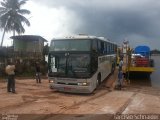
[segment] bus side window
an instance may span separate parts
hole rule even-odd
[[[113,44],[111,42],[111,54],[113,54]]]
[[[100,41],[98,41],[98,50],[99,54],[102,54],[100,55],[104,54],[104,42]]]
[[[110,54],[111,50],[111,45],[112,44],[108,43],[108,54]]]
[[[104,42],[101,42],[101,54],[104,54]]]
[[[100,55],[101,51],[101,45],[99,40],[98,42],[98,52]]]
[[[93,40],[92,43],[92,47],[91,47],[93,52],[98,52],[97,47],[97,40]]]
[[[107,54],[108,52],[107,43],[105,43],[104,48],[105,53],[104,51],[104,53]]]
[[[109,54],[109,43],[107,41],[106,46],[106,53]]]

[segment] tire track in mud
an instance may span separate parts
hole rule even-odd
[[[99,98],[100,97],[101,97],[109,93],[110,93],[110,91],[108,87],[104,87],[106,83],[106,79],[95,91],[92,92],[94,93],[87,94],[83,94],[84,96],[88,96],[89,98],[77,103],[74,103],[73,105],[66,107],[67,106],[63,106],[61,110],[60,110],[56,113],[54,114],[63,114],[64,111],[75,108],[81,105],[82,104],[92,101]],[[82,95],[81,93],[80,95]],[[98,94],[99,93],[101,94]]]
[[[29,83],[30,84],[26,83],[25,83],[17,82],[16,85],[17,83],[17,88],[22,89],[26,89],[23,91],[32,91],[29,93],[27,92],[26,95],[21,95],[23,102],[18,103],[6,106],[1,108],[0,112],[6,111],[10,109],[15,109],[13,108],[27,106],[34,103],[35,102],[40,99],[49,99],[50,97],[52,98],[58,96],[61,96],[62,94],[63,93],[59,92],[55,91],[57,90],[53,91],[55,90],[50,91],[48,86],[42,84],[38,84],[38,85],[34,83],[35,84]],[[106,83],[106,81],[105,79],[102,83],[93,93],[89,94],[71,94],[72,95],[81,95],[90,97],[86,99],[81,101],[82,102],[75,102],[69,106],[66,106],[58,105],[62,107],[61,108],[57,113],[54,114],[56,114],[62,113],[66,110],[72,109],[75,108],[75,107],[85,103],[89,101],[91,101],[103,96],[107,94],[108,92],[109,94],[109,89],[106,87],[104,87]],[[34,89],[30,88],[26,88],[29,86],[33,87],[37,87]],[[69,94],[63,94],[63,97],[64,96],[66,96],[71,95]],[[38,91],[36,90],[39,89],[42,88],[42,90]],[[46,92],[51,94],[46,94],[42,92]],[[43,91],[43,88],[45,88],[45,91]],[[52,94],[56,95],[56,96],[52,96]],[[108,79],[111,77],[109,76],[107,79]],[[46,89],[46,88],[48,88],[47,92]],[[35,90],[33,93],[32,90]],[[44,96],[41,96],[42,94]],[[40,96],[38,96],[39,94]]]
[[[84,94],[82,95],[89,96],[89,98],[77,103],[74,103],[73,105],[66,107],[68,106],[62,106],[62,109],[60,110],[56,113],[54,114],[63,114],[64,111],[75,108],[81,105],[82,104],[87,103],[89,100],[89,102],[93,100],[98,99],[98,98],[103,96],[111,92],[110,88],[113,86],[111,84],[108,88],[106,85],[106,84],[108,81],[112,81],[112,84],[116,81],[111,79],[115,78],[115,74],[110,74],[101,84],[98,88],[93,91],[93,93],[88,94]],[[98,95],[99,92],[103,92],[99,94]]]
[[[8,105],[4,107],[1,107],[0,111],[3,111],[18,107],[21,107],[31,104],[36,101],[40,98],[45,98],[49,97],[45,95],[47,94],[43,94],[46,96],[37,96],[35,91],[36,91],[41,88],[45,88],[45,89],[48,87],[41,84],[39,87],[37,84],[33,84],[29,83],[30,84],[26,83],[16,82],[16,89],[23,89],[23,93],[25,91],[31,91],[30,93],[26,92],[26,95],[21,95],[21,93],[19,93],[15,94],[15,96],[19,94],[20,94],[21,99],[22,97],[23,102],[16,103],[11,105]],[[2,94],[1,92],[1,95],[5,95],[6,93],[7,92],[3,92]],[[35,89],[29,88],[29,86],[33,87],[37,88]],[[1,87],[1,89],[8,89],[5,87]],[[35,90],[33,93],[32,90]],[[43,91],[38,91],[41,92]]]
[[[61,106],[61,110],[58,111],[54,114],[63,114],[64,111],[75,108],[81,105],[82,104],[87,103],[89,100],[89,102],[93,100],[98,99],[98,98],[103,96],[111,92],[110,88],[113,86],[111,85],[110,86],[110,87],[107,87],[106,84],[110,79],[114,79],[112,78],[116,76],[112,74],[110,74],[102,83],[97,89],[92,92],[94,93],[84,94],[70,94],[73,95],[77,95],[88,96],[89,98],[77,103],[78,102],[76,102],[70,106],[65,106],[59,105]],[[66,96],[71,93],[67,93],[63,95]],[[113,85],[113,82],[115,82],[114,80],[112,83]],[[101,94],[98,94],[99,93]]]
[[[15,107],[20,107],[27,106],[35,102],[40,99],[49,99],[50,97],[52,98],[63,94],[60,92],[54,91],[39,91],[37,92],[31,92],[30,95],[23,95],[21,96],[23,101],[23,102],[11,105],[6,106],[1,108],[0,112],[1,111],[2,112],[7,110],[17,108]],[[105,89],[106,90],[102,89],[102,87],[103,83],[100,87],[99,85],[99,88],[92,93],[90,94],[84,94],[82,95],[86,96],[90,97],[88,98],[83,101],[79,102],[67,107],[67,106],[58,105],[61,106],[62,109],[56,113],[55,114],[59,113],[63,113],[64,110],[67,110],[75,108],[75,107],[85,103],[88,101],[90,101],[98,98],[109,93],[109,91]],[[50,94],[44,94],[43,92],[52,93]],[[56,93],[56,96],[51,96],[51,94],[53,94]],[[45,96],[39,96],[38,97],[39,93],[43,95]],[[64,94],[62,95],[64,96],[68,96],[68,94]],[[24,83],[25,84],[21,83],[23,84],[19,83],[22,85],[27,85]],[[99,94],[98,94],[99,92],[103,92]],[[35,86],[37,85],[33,85],[31,86]],[[74,95],[74,94],[72,94],[70,95]],[[24,90],[23,86],[22,87]],[[76,95],[79,95],[77,94],[75,94]],[[83,94],[80,94],[81,95]]]
[[[0,112],[1,113],[7,110],[12,109],[16,107],[22,107],[24,105],[29,105],[29,104],[34,102],[38,99],[35,99],[30,96],[28,96],[29,98],[27,99],[31,98],[29,99],[31,100],[24,100],[24,102],[18,103],[12,105],[4,106],[6,107],[1,107]],[[22,99],[23,99],[23,98],[22,97]]]
[[[31,90],[35,90],[41,88],[50,88],[47,86],[42,84],[38,84],[32,83],[34,84],[28,83],[30,84],[26,83],[16,82],[15,86],[16,84],[16,90],[18,88],[22,89]],[[0,89],[7,89],[7,84],[8,83],[4,83],[6,84],[4,87],[0,87]],[[28,88],[27,89],[28,86],[35,87],[36,87],[36,89]],[[23,88],[23,86],[24,86],[24,87]]]
[[[137,94],[139,92],[135,92],[124,104],[121,108],[119,108],[118,112],[115,114],[122,114],[123,112],[132,101]]]
[[[58,105],[62,108],[60,110],[53,114],[49,114],[45,115],[42,117],[41,116],[41,120],[48,120],[49,119],[50,120],[50,118],[53,118],[57,116],[57,117],[62,115],[63,116],[64,111],[72,109],[74,109],[80,105],[89,102],[87,101],[91,101],[99,98],[100,97],[101,97],[107,94],[108,93],[110,93],[110,91],[105,89],[106,90],[99,89],[102,87],[100,87],[96,90],[95,91],[95,92],[87,96],[92,96],[90,98],[86,99],[83,101],[73,104],[72,105],[67,107],[67,106]],[[77,115],[79,116],[75,115],[74,117],[74,115],[71,117],[75,118],[79,117],[77,116],[84,118],[85,118],[85,115]],[[39,118],[35,118],[37,119],[33,119],[35,120],[39,120]],[[98,92],[103,92],[99,94],[98,93],[97,95]],[[65,118],[65,113],[64,116]],[[110,118],[109,116],[108,118]]]
[[[48,86],[43,85],[43,83],[39,84],[35,84],[34,82],[33,84],[29,83],[31,84],[18,82],[15,84],[18,84],[28,86],[40,87],[49,88]]]

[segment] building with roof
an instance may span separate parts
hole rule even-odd
[[[12,36],[11,39],[13,39],[13,45],[14,53],[14,57],[26,59],[43,59],[43,55],[44,43],[48,41],[47,40],[40,36],[32,35],[20,35],[18,36]]]
[[[40,36],[34,35],[17,35],[19,36],[14,36],[10,37],[13,41],[13,46],[7,47],[0,47],[0,74],[1,76],[5,75],[5,67],[9,61],[10,62],[13,61],[16,66],[16,74],[19,75],[33,75],[35,71],[35,62],[40,62],[41,68],[42,75],[43,74],[45,74],[47,70],[47,65],[45,61],[45,54],[47,54],[46,50],[44,49],[48,48],[48,45],[44,46],[45,44],[43,43],[47,42],[47,40]]]

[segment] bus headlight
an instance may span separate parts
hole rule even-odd
[[[83,86],[86,86],[88,84],[86,83],[82,83]]]
[[[53,80],[49,80],[49,83],[54,83],[56,81]]]
[[[88,86],[90,84],[86,82],[82,82],[84,83],[78,83],[78,86]]]

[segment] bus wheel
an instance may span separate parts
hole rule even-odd
[[[101,76],[102,75],[98,74],[97,81],[97,85],[98,87],[101,83]]]

